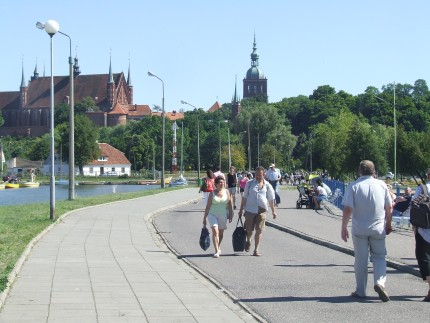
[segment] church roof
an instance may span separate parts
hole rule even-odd
[[[208,112],[214,112],[219,109],[223,107],[222,106],[217,100],[211,107],[212,108],[209,108]]]

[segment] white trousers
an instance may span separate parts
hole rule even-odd
[[[355,257],[354,267],[356,282],[356,293],[361,296],[366,296],[368,272],[369,253],[370,251],[370,258],[373,263],[373,271],[374,285],[378,284],[385,287],[386,275],[386,258],[385,233],[377,234],[371,235],[352,235]]]

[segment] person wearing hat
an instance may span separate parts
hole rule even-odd
[[[278,189],[278,185],[281,178],[281,174],[279,169],[276,168],[274,163],[272,163],[266,173],[266,180],[268,180],[275,192],[276,197],[275,202],[275,206],[276,206],[280,203],[280,199],[278,193],[277,195]]]

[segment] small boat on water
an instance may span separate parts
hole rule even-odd
[[[140,185],[156,185],[157,183],[157,181],[155,180],[141,180],[143,181],[138,181],[137,184]]]
[[[171,184],[170,183],[172,179],[172,177],[167,177],[163,179],[165,180],[164,181],[165,185]],[[161,183],[161,179],[160,179],[156,181],[156,184],[160,185]]]
[[[19,188],[19,183],[17,182],[9,182],[5,183],[5,188],[8,189],[12,189]]]
[[[170,181],[169,186],[184,186],[188,185],[188,183],[186,179],[181,175],[183,174],[181,174],[178,179],[172,180]]]
[[[19,188],[36,188],[40,186],[40,182],[33,182],[27,181],[29,182],[19,182],[18,185],[19,183]]]

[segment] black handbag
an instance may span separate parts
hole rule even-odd
[[[204,226],[201,231],[199,242],[200,247],[205,251],[209,248],[210,244],[210,235],[209,231],[206,226]]]
[[[232,237],[233,249],[236,252],[242,252],[245,250],[246,244],[246,231],[243,225],[243,223],[241,218],[240,216],[237,222],[236,227],[236,228],[233,233]],[[240,227],[239,225],[239,220],[241,225]]]
[[[426,229],[430,228],[430,198],[428,194],[426,185],[421,184],[422,192],[420,195],[411,201],[410,214],[410,222],[413,226]]]

